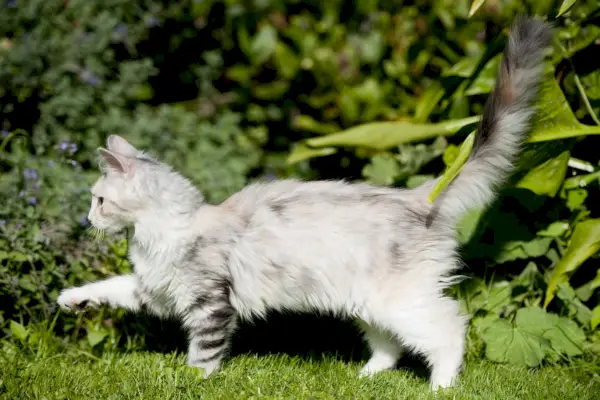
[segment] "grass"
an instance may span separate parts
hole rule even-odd
[[[165,354],[148,352],[108,354],[100,358],[64,353],[34,358],[21,351],[12,354],[0,353],[0,398],[5,399],[256,399],[484,399],[600,399],[600,378],[591,372],[599,368],[579,361],[568,366],[549,366],[535,370],[480,361],[469,361],[457,387],[436,395],[429,392],[427,377],[419,376],[411,368],[381,373],[373,379],[356,379],[361,363],[340,361],[332,357],[315,360],[286,355],[238,355],[227,360],[221,372],[204,381],[192,369],[184,366],[184,356],[176,353]]]

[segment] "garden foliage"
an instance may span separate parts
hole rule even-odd
[[[556,37],[539,103],[539,114],[512,181],[496,204],[487,210],[472,210],[461,223],[459,234],[467,266],[462,273],[468,277],[453,289],[471,318],[471,349],[495,361],[532,366],[600,350],[600,272],[597,255],[600,248],[599,167],[598,145],[600,101],[600,10],[596,1],[503,0],[359,1],[237,0],[137,1],[5,1],[0,16],[0,190],[0,323],[9,340],[34,343],[41,322],[65,342],[98,349],[130,342],[124,330],[114,327],[124,313],[105,310],[75,317],[58,314],[53,302],[62,287],[128,270],[125,238],[95,241],[86,234],[90,184],[97,178],[95,149],[112,133],[120,134],[173,164],[200,187],[210,201],[219,202],[254,178],[290,177],[364,180],[380,185],[411,187],[449,170],[458,157],[460,144],[475,128],[485,100],[493,86],[508,27],[517,13],[537,14],[554,22]]]

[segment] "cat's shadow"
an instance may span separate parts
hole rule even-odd
[[[334,358],[343,362],[361,365],[366,362],[370,354],[356,326],[351,322],[332,317],[303,314],[285,314],[273,313],[265,320],[256,320],[251,323],[244,322],[240,323],[233,338],[229,358],[241,355],[253,355],[264,356],[281,354],[314,362]],[[166,353],[176,352],[185,354],[187,350],[187,340],[177,321],[167,321],[143,314],[128,314],[122,321],[121,330],[130,337],[134,336],[143,339],[143,351]],[[429,372],[421,357],[406,353],[399,362],[397,368],[421,378],[428,379]]]

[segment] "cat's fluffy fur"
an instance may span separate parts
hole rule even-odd
[[[218,206],[206,204],[200,192],[183,176],[137,149],[119,136],[108,137],[107,149],[100,149],[104,174],[92,188],[93,200],[88,218],[96,228],[113,233],[133,226],[129,249],[134,273],[64,290],[57,301],[65,310],[103,303],[138,311],[143,305],[154,314],[178,316],[189,333],[188,364],[204,368],[206,377],[219,367],[238,317],[265,316],[268,310],[319,310],[357,319],[373,354],[360,373],[366,375],[394,367],[404,348],[423,354],[432,369],[431,383],[434,388],[451,386],[460,371],[464,351],[466,318],[460,315],[457,301],[442,295],[459,263],[454,228],[458,216],[469,207],[486,205],[493,200],[496,187],[504,180],[528,128],[542,74],[543,52],[551,40],[550,28],[539,20],[525,19],[514,24],[498,75],[497,86],[487,102],[472,155],[460,174],[432,205],[426,200],[435,180],[410,191],[331,181],[303,182],[288,180],[250,185]]]

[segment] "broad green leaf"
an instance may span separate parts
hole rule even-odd
[[[597,305],[592,311],[591,324],[591,328],[594,329],[600,324],[600,305]]]
[[[547,237],[537,237],[529,241],[509,241],[503,245],[500,253],[495,256],[494,260],[498,263],[503,263],[520,259],[526,259],[540,257],[546,254],[548,251],[552,242],[553,238]]]
[[[89,330],[87,334],[87,339],[90,346],[93,347],[102,342],[108,335],[108,333],[104,331],[90,330]]]
[[[563,0],[556,17],[558,18],[559,17],[568,11],[577,1],[578,0]]]
[[[600,134],[600,126],[593,126],[582,124],[577,120],[556,80],[549,75],[545,80],[537,102],[538,106],[537,114],[529,137],[527,142],[531,143],[562,139],[588,135],[595,135]]]
[[[554,351],[569,356],[581,354],[583,346],[585,342],[585,334],[574,321],[567,318],[561,317],[555,314],[549,313],[538,307],[527,307],[518,310],[515,320],[515,326],[540,338],[549,340],[551,346]]]
[[[463,127],[474,124],[479,121],[479,116],[462,119],[430,124],[420,124],[403,121],[393,122],[377,122],[360,125],[340,132],[322,137],[308,139],[306,142],[312,147],[346,146],[353,147],[364,147],[379,150],[386,150],[401,144],[433,138],[437,136],[449,136],[454,134]]]
[[[584,331],[578,326],[576,322],[570,319],[553,314],[549,314],[554,324],[553,328],[544,333],[544,337],[550,340],[552,348],[556,351],[567,356],[576,356],[582,354],[586,338]]]
[[[293,164],[305,160],[317,157],[325,156],[335,154],[337,151],[337,149],[333,147],[309,148],[306,144],[302,143],[298,143],[293,149],[289,155],[287,159],[287,164]]]
[[[570,156],[570,151],[565,151],[558,156],[552,158],[530,170],[516,185],[516,187],[530,190],[539,195],[546,195],[552,197],[556,195],[561,188],[568,169],[568,163]]]
[[[432,189],[428,197],[429,202],[432,203],[435,199],[456,177],[460,173],[472,150],[475,136],[474,131],[463,142],[456,158],[452,164],[444,173],[436,183]]]
[[[565,221],[557,221],[552,223],[544,229],[537,232],[537,236],[552,237],[556,238],[562,236],[569,228],[569,223]]]
[[[558,285],[557,294],[558,298],[562,300],[567,307],[569,311],[569,316],[572,317],[574,316],[582,325],[589,325],[591,318],[591,311],[577,296],[575,292],[571,286],[568,283],[564,282]]]
[[[365,178],[371,183],[378,185],[392,185],[401,172],[398,162],[392,154],[379,154],[374,156],[369,164],[365,166],[362,173]]]
[[[515,326],[506,320],[498,320],[490,323],[482,334],[482,338],[486,344],[485,354],[487,358],[493,361],[498,362],[531,367],[538,366],[545,357],[549,349],[549,341],[520,328]]]
[[[13,320],[11,320],[9,325],[10,329],[11,332],[13,336],[22,341],[26,340],[27,337],[29,333],[27,329],[24,326],[17,322]]]
[[[473,1],[470,8],[468,16],[469,18],[473,16],[476,12],[485,2],[485,0],[473,0]]]
[[[571,237],[569,245],[563,257],[555,267],[551,275],[549,283],[546,292],[544,304],[545,309],[553,298],[557,289],[558,284],[562,282],[568,281],[570,275],[574,272],[590,257],[597,253],[600,248],[600,219],[589,219],[577,224]]]

